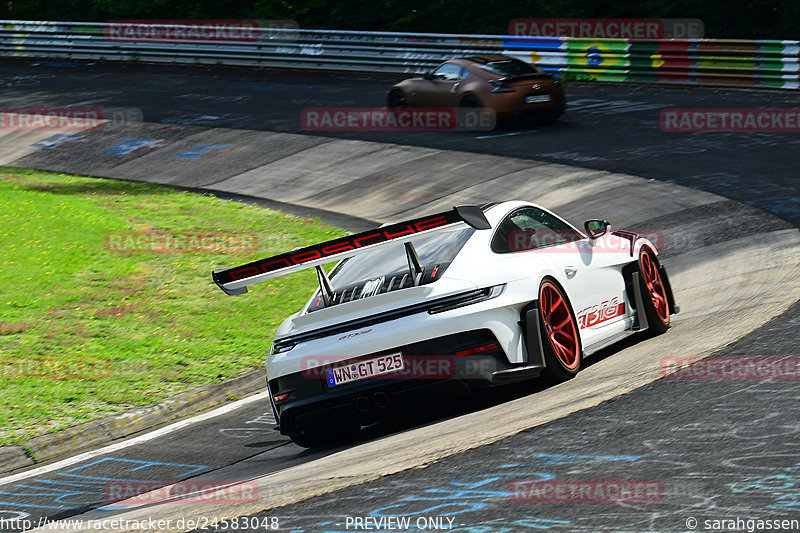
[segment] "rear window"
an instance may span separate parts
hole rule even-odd
[[[336,266],[329,274],[334,291],[340,291],[349,286],[382,276],[386,276],[408,270],[408,264],[403,243],[386,245],[371,252],[345,259]],[[420,259],[421,264],[428,273],[436,266],[448,264],[452,261],[475,230],[471,227],[460,230],[437,232],[425,237],[418,238],[413,241],[414,247]],[[444,267],[440,266],[440,273]]]
[[[506,60],[494,61],[478,65],[483,69],[495,74],[502,76],[512,76],[528,74],[536,74],[540,72],[533,66],[520,60],[510,59]]]
[[[403,242],[383,246],[368,253],[345,259],[336,265],[329,274],[334,296],[329,305],[337,305],[343,302],[362,297],[365,291],[370,295],[399,290],[413,286],[413,281],[409,274],[408,262]],[[439,279],[475,230],[471,228],[438,232],[414,240],[413,243],[423,269],[421,284],[432,283]],[[306,310],[312,312],[328,306],[317,289]]]

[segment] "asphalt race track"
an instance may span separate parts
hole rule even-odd
[[[736,89],[652,87],[600,84],[577,84],[567,86],[568,111],[555,127],[530,127],[502,132],[414,132],[346,132],[334,134],[339,137],[475,152],[555,162],[664,180],[722,195],[752,205],[800,225],[800,181],[796,175],[800,137],[795,133],[664,133],[658,127],[661,108],[741,108],[800,107],[800,94],[784,91],[752,91]],[[146,65],[88,64],[46,61],[3,62],[3,106],[12,107],[79,105],[138,109],[145,122],[300,133],[300,112],[307,107],[359,107],[384,106],[387,88],[403,77],[380,74],[361,74]]]
[[[796,382],[682,382],[661,380],[619,398],[489,445],[410,471],[258,515],[257,524],[277,516],[282,526],[298,531],[347,531],[356,517],[408,516],[411,520],[409,531],[427,531],[439,516],[457,532],[594,531],[691,531],[686,520],[757,519],[799,518],[800,510],[798,495],[799,419]],[[537,481],[544,487],[550,479],[586,480],[617,479],[649,481],[655,488],[652,497],[639,502],[607,503],[571,501],[570,496],[554,498],[541,490],[542,504],[524,483],[519,490],[514,482]],[[721,352],[716,357],[740,357],[753,354],[778,356],[796,352],[796,342],[786,337],[785,332],[800,326],[800,305],[785,316]]]
[[[375,158],[394,154],[392,144],[377,150],[373,142],[413,146],[406,153],[433,155],[448,165],[413,167],[413,176],[425,175],[434,189],[409,181],[425,194],[382,217],[374,198],[351,198],[358,186],[337,184],[337,204],[324,199],[325,193],[297,202],[322,214],[350,215],[354,225],[432,209],[458,200],[484,201],[488,195],[537,199],[579,224],[585,206],[605,208],[639,227],[657,228],[665,234],[664,259],[682,286],[678,298],[684,310],[666,336],[636,339],[602,352],[573,382],[546,389],[533,385],[499,392],[418,427],[370,428],[359,446],[312,452],[302,450],[271,429],[274,422],[264,398],[254,397],[219,413],[126,445],[125,441],[77,458],[0,478],[0,518],[54,519],[80,515],[87,517],[168,516],[202,517],[248,515],[260,525],[215,528],[232,531],[267,529],[276,524],[284,531],[356,531],[355,518],[409,517],[408,531],[427,531],[437,524],[453,531],[689,531],[692,517],[704,529],[704,519],[800,519],[800,406],[795,379],[738,381],[658,380],[658,359],[669,356],[797,358],[798,228],[800,216],[798,133],[666,133],[659,130],[658,113],[668,107],[799,107],[800,96],[791,93],[579,84],[566,87],[570,109],[558,124],[488,132],[387,133],[368,132],[272,137],[275,146],[296,142],[300,155],[324,148],[331,137],[364,142],[330,145],[337,150],[375,150]],[[185,139],[197,135],[266,139],[240,130],[314,134],[300,130],[300,111],[309,106],[381,106],[392,76],[260,70],[17,61],[0,63],[2,107],[94,106],[140,110],[145,132]],[[156,505],[156,498],[109,505],[115,482],[160,485],[184,478],[227,483],[258,478],[256,501]],[[644,502],[537,501],[514,481],[638,480],[653,489]],[[31,150],[3,159],[39,168],[56,168],[101,176],[125,177],[121,171],[88,170],[90,149]],[[260,196],[257,179],[243,169],[241,174],[210,181],[209,188]],[[472,166],[508,166],[505,189],[461,175]],[[116,129],[106,138],[90,134],[90,143],[118,141],[123,133]],[[271,162],[286,171],[291,156]],[[185,186],[160,177],[152,181]]]

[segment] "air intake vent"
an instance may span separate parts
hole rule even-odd
[[[408,271],[404,271],[372,279],[335,291],[328,305],[330,307],[360,299],[370,298],[377,295],[404,289],[415,286],[414,282]],[[437,280],[445,270],[446,265],[437,265],[429,271],[425,269],[417,275],[416,285],[423,285]],[[320,296],[309,306],[308,312],[312,312],[326,307],[324,299]]]

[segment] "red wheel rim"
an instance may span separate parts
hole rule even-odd
[[[545,328],[545,333],[556,356],[566,369],[573,370],[579,365],[579,346],[577,329],[568,305],[561,293],[553,284],[546,282],[541,286],[539,303]]]
[[[662,321],[667,322],[670,315],[668,301],[666,296],[666,292],[657,267],[655,263],[652,259],[649,252],[643,251],[641,256],[642,272],[650,297],[657,312]]]

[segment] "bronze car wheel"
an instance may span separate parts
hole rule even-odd
[[[397,89],[393,89],[388,95],[387,100],[388,107],[396,108],[399,107],[408,107],[408,101],[406,95],[401,90]]]
[[[469,95],[462,99],[461,103],[461,107],[481,107],[481,104],[477,97]]]

